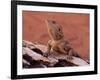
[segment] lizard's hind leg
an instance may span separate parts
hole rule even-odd
[[[68,53],[67,58],[68,60],[72,60],[73,58],[73,50],[71,48]]]

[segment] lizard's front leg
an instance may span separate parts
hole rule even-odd
[[[49,40],[47,44],[47,50],[44,54],[45,57],[48,57],[49,54],[51,49],[51,40]]]

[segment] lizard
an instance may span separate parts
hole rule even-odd
[[[68,59],[69,60],[73,59],[72,56],[80,57],[80,55],[74,50],[66,39],[65,39],[63,31],[62,26],[56,22],[57,21],[47,19],[45,22],[46,22],[47,26],[48,33],[51,39],[51,40],[48,41],[47,46],[47,50],[45,54],[43,55],[47,57],[51,50],[53,50],[57,52],[60,52],[62,54],[66,54]]]

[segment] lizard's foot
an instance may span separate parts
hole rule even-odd
[[[49,53],[47,52],[46,51],[43,55],[43,56],[48,57]]]
[[[73,58],[73,57],[68,55],[67,58],[67,60],[72,60]]]

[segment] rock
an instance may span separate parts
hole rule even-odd
[[[48,57],[43,56],[43,53],[44,55],[47,50],[47,47],[45,45],[38,43],[34,43],[27,41],[24,40],[23,43],[23,67],[26,68],[39,68],[54,67],[58,67],[73,66],[85,66],[90,64],[88,63],[84,60],[78,57],[73,56],[73,59],[69,60],[67,58],[68,56],[64,54],[63,54],[53,51],[50,52]]]

